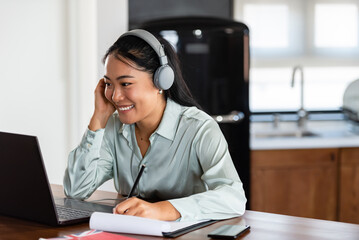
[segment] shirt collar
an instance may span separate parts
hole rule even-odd
[[[132,148],[132,142],[130,140],[131,131],[130,127],[131,125],[120,123],[120,125],[118,131],[119,134],[122,134],[127,141],[131,148]],[[117,116],[116,116],[117,118],[119,117]]]
[[[167,101],[166,107],[161,121],[159,126],[155,132],[156,132],[160,135],[168,139],[173,141],[176,131],[178,127],[180,116],[182,113],[182,109],[181,105],[178,104],[172,100],[168,98]]]

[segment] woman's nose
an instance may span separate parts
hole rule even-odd
[[[119,102],[124,99],[124,95],[121,89],[115,89],[112,95],[112,101],[116,103],[117,102]]]

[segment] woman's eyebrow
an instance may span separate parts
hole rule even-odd
[[[128,75],[124,75],[117,77],[116,80],[120,80],[126,78],[134,78],[134,76]],[[108,80],[112,80],[110,78],[105,75],[104,74],[104,78]]]

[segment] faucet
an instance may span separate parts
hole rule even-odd
[[[304,108],[304,83],[303,70],[302,66],[298,66],[300,65],[293,67],[292,76],[291,87],[294,87],[295,77],[296,72],[299,71],[300,71],[301,84],[300,101],[300,108],[297,113],[298,117],[298,126],[302,131],[305,127],[308,116],[308,115],[307,111]]]

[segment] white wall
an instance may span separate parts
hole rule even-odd
[[[0,130],[5,131],[37,135],[42,146],[42,150],[50,178],[54,182],[62,182],[59,173],[64,171],[64,160],[66,156],[66,118],[65,95],[67,70],[66,63],[66,35],[65,4],[60,0],[37,0],[33,1],[22,0],[0,1],[0,67]]]
[[[101,77],[104,75],[103,66],[101,61],[105,53],[110,46],[117,40],[120,35],[128,30],[128,0],[98,0],[97,9],[98,23],[97,27],[98,35],[97,33],[98,41],[98,62],[98,76]]]
[[[127,30],[128,22],[127,0],[14,0],[10,1],[0,0],[0,131],[38,135],[50,182],[61,184],[67,161],[68,152],[78,144],[87,125],[93,109],[93,91],[99,77],[103,75],[99,56],[104,54],[104,50],[122,33]]]

